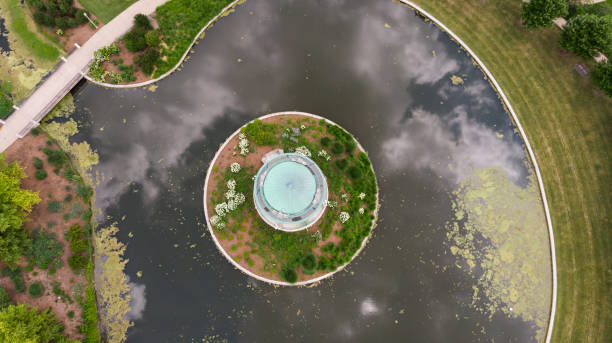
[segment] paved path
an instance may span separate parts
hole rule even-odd
[[[65,58],[64,63],[43,82],[20,106],[15,112],[10,115],[0,130],[0,152],[4,151],[16,140],[26,135],[32,128],[37,126],[40,121],[79,81],[88,70],[88,66],[93,57],[94,51],[104,46],[110,45],[128,31],[133,26],[133,17],[140,13],[148,15],[154,12],[156,8],[168,0],[139,0],[121,13],[92,36],[82,47],[73,50],[71,54]]]

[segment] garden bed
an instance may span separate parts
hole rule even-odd
[[[41,310],[49,308],[64,325],[67,336],[72,339],[98,339],[98,333],[95,297],[93,290],[92,265],[89,257],[92,251],[90,240],[91,229],[90,225],[91,211],[89,200],[93,190],[86,186],[71,165],[66,155],[45,135],[36,130],[37,136],[29,135],[9,147],[6,152],[7,163],[18,162],[27,174],[22,183],[22,188],[37,192],[41,200],[33,209],[24,225],[32,238],[32,246],[18,264],[18,269],[10,269],[0,262],[0,286],[4,287],[15,304],[25,304]]]
[[[351,135],[336,125],[319,117],[291,112],[263,117],[246,125],[232,135],[220,149],[210,167],[205,186],[205,207],[209,228],[218,246],[237,268],[263,280],[278,284],[303,284],[316,281],[328,276],[341,269],[353,259],[366,243],[376,222],[378,199],[378,190],[375,176],[367,154]],[[262,165],[261,159],[266,153],[279,148],[287,152],[301,152],[312,159],[321,169],[326,178],[329,191],[329,202],[321,218],[312,226],[302,231],[290,233],[274,229],[268,225],[259,217],[253,202],[253,178]],[[216,206],[230,201],[226,193],[233,188],[234,193],[242,193],[245,197],[236,208],[220,216]],[[235,185],[228,190],[228,182]],[[237,172],[236,164],[241,165]]]

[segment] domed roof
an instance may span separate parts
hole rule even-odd
[[[256,209],[264,221],[277,229],[285,231],[296,231],[304,229],[316,222],[324,212],[327,201],[328,193],[326,181],[322,172],[315,162],[303,155],[292,153],[288,153],[275,156],[264,163],[256,175],[254,189],[254,198]]]

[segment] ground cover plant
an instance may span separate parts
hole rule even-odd
[[[153,78],[158,77],[170,70],[178,63],[181,57],[186,51],[198,32],[225,7],[233,1],[231,0],[170,0],[156,9],[156,19],[159,24],[160,38],[162,43],[160,53],[162,57],[156,63],[157,68],[154,73]]]
[[[557,256],[558,298],[552,342],[601,342],[612,336],[612,329],[609,325],[612,296],[609,291],[612,275],[608,271],[612,269],[612,253],[608,214],[612,212],[612,200],[605,190],[612,189],[612,170],[608,167],[612,160],[612,142],[610,138],[610,111],[612,99],[597,94],[590,79],[579,76],[572,68],[582,60],[571,54],[561,54],[559,44],[560,30],[555,27],[536,32],[528,30],[520,24],[521,2],[505,1],[455,0],[413,0],[455,32],[479,57],[496,78],[517,113],[535,153],[542,175],[552,218]]]
[[[359,150],[353,137],[341,128],[325,121],[302,116],[285,116],[272,123],[256,120],[243,127],[240,140],[233,153],[233,164],[217,170],[212,178],[214,186],[211,195],[210,219],[216,234],[229,248],[228,253],[236,260],[257,273],[292,283],[309,279],[318,271],[318,276],[334,270],[350,261],[370,234],[374,222],[377,203],[377,186],[375,176],[367,154]],[[267,151],[278,147],[287,152],[296,152],[311,158],[321,169],[327,180],[329,195],[328,207],[319,222],[307,230],[289,233],[272,228],[259,217],[253,202],[253,179],[262,163],[258,160],[253,164],[247,163],[249,154],[259,151]],[[341,147],[334,155],[330,154],[326,146]]]

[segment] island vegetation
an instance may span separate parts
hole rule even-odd
[[[289,282],[306,281],[329,273],[350,262],[369,236],[376,219],[378,189],[371,163],[366,153],[360,149],[352,136],[341,128],[322,119],[316,120],[307,116],[291,114],[270,117],[248,123],[241,130],[240,134],[234,136],[213,165],[206,196],[209,204],[207,213],[214,228],[214,233],[224,249],[238,263],[252,272],[265,278]],[[279,148],[286,152],[295,152],[309,157],[319,166],[326,178],[329,192],[327,208],[320,220],[309,229],[296,232],[285,232],[272,228],[259,217],[253,202],[253,179],[262,164],[261,158],[265,153]]]
[[[67,155],[48,137],[39,129],[34,129],[32,134],[10,147],[6,153],[0,154],[0,253],[0,342],[100,342],[96,299],[93,283],[91,211],[90,198],[93,193],[73,166]],[[22,329],[14,331],[17,321]]]

